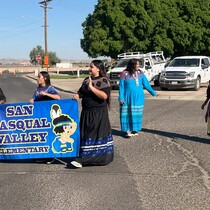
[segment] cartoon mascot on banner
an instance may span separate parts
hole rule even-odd
[[[53,105],[51,109],[51,113],[52,123],[54,127],[53,131],[56,135],[56,138],[53,140],[52,145],[52,149],[53,153],[64,153],[71,152],[73,151],[73,147],[74,139],[70,137],[75,133],[75,132],[77,128],[77,123],[71,118],[67,115],[62,114],[62,112],[59,106],[57,105]]]

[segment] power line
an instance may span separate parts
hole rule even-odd
[[[5,33],[12,32],[16,31],[20,29],[28,28],[28,26],[32,26],[36,25],[41,21],[37,21],[35,22],[23,25],[17,27],[4,29],[4,30],[0,28],[0,33]]]
[[[27,33],[29,33],[33,31],[37,31],[40,30],[40,26],[38,27],[27,30],[25,30],[23,34],[23,32],[10,33],[9,35],[2,35],[1,33],[0,38],[0,40],[7,39],[11,38],[12,37],[22,36],[26,34]]]

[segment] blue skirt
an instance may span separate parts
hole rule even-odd
[[[124,104],[120,106],[120,116],[121,130],[124,131],[140,131],[142,128],[143,109],[145,107],[142,105],[137,106],[127,105]]]

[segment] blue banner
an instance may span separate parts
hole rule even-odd
[[[4,104],[0,105],[0,160],[13,159],[50,158],[59,158],[74,157],[78,156],[80,143],[79,122],[79,116],[78,103],[76,100],[68,99],[62,100],[55,100],[36,102],[34,104],[24,103]]]

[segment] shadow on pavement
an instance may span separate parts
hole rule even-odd
[[[180,139],[193,141],[202,143],[206,144],[210,144],[210,139],[206,138],[202,138],[194,136],[192,136],[181,134],[171,132],[156,130],[148,129],[144,128],[143,127],[142,132],[156,134],[158,135],[167,137],[172,138],[178,138]]]
[[[112,129],[112,134],[116,136],[124,137],[123,132],[119,130]]]
[[[63,161],[65,163],[67,163],[73,160],[73,158],[69,158],[71,157],[67,158],[45,158],[29,159],[10,159],[0,160],[0,163],[11,163],[11,164],[16,163],[29,164],[27,163],[43,164],[63,164],[61,161]],[[52,161],[52,163],[48,163],[50,162]],[[60,161],[58,160],[62,160]]]

